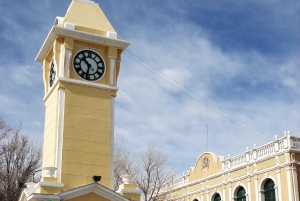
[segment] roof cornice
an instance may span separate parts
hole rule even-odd
[[[35,60],[42,63],[44,59],[48,53],[55,40],[58,36],[66,36],[94,43],[102,44],[112,46],[118,47],[124,51],[130,44],[130,42],[123,40],[117,39],[89,33],[77,30],[70,29],[63,27],[59,25],[54,25],[51,29],[39,52]]]

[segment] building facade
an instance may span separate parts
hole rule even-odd
[[[283,137],[278,139],[275,135],[275,140],[269,143],[259,147],[254,146],[252,149],[247,148],[246,152],[240,154],[236,156],[228,155],[228,159],[209,152],[203,153],[198,159],[194,167],[190,168],[188,173],[165,184],[160,194],[160,200],[181,201],[260,201],[299,201],[300,163],[300,138],[291,136],[291,132],[285,132]]]

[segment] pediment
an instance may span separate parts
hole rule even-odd
[[[82,186],[72,189],[56,194],[44,194],[34,193],[34,192],[29,195],[25,188],[19,200],[20,201],[43,201],[47,200],[58,201],[91,201],[95,200],[102,201],[129,201],[129,199],[103,186],[97,183],[93,183],[86,185]]]

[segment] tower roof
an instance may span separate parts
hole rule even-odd
[[[98,4],[91,0],[73,0],[69,7],[63,20],[63,24],[67,22],[70,23],[75,24],[76,28],[80,30],[80,28],[86,28],[99,31],[110,32],[115,32],[114,28],[112,26],[101,9]]]

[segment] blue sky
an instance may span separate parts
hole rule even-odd
[[[125,148],[137,154],[151,143],[164,149],[169,156],[169,165],[179,172],[187,171],[196,161],[199,155],[205,151],[207,146],[206,139],[207,125],[209,131],[208,150],[222,156],[239,154],[255,143],[261,145],[274,139],[274,135],[283,136],[283,131],[290,130],[294,136],[300,136],[299,108],[300,92],[300,72],[299,1],[294,0],[282,1],[214,1],[185,1],[173,0],[157,1],[153,0],[107,1],[96,0],[121,38],[132,42],[128,49],[124,52],[118,81],[119,91],[116,99],[115,118],[115,135],[117,140],[123,139]],[[40,63],[35,62],[35,58],[56,17],[64,15],[71,1],[45,0],[26,0],[22,1],[0,1],[0,115],[13,126],[22,123],[22,132],[38,143],[42,142],[44,121],[42,67]]]

